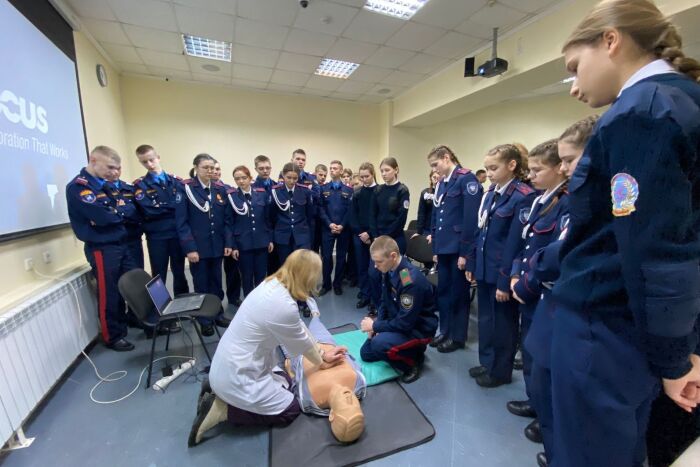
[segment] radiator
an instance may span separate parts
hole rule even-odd
[[[74,293],[69,283],[56,281],[55,284],[0,316],[0,439],[3,443],[12,437],[14,432],[21,429],[23,423],[31,412],[50,391],[84,348],[96,337],[98,330],[95,295],[89,282],[91,275],[87,267],[63,278],[75,287],[82,312],[82,324],[79,316]]]

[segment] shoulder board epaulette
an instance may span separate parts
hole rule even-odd
[[[525,195],[529,195],[535,191],[533,188],[528,185],[524,183],[519,183],[513,186],[520,192]]]
[[[225,189],[225,184],[223,182],[219,181],[213,181],[212,184],[217,187],[224,187]]]
[[[491,184],[488,189],[489,192],[495,190],[496,184]]]
[[[124,188],[132,189],[134,188],[134,184],[130,184],[124,181],[121,181],[121,187]]]
[[[307,185],[306,187],[306,185],[297,183],[296,186],[301,187],[307,189],[309,189]]]
[[[173,174],[169,174],[169,175],[177,180],[182,182],[183,180],[180,176]]]
[[[79,176],[74,179],[75,183],[82,185],[88,185],[88,181],[86,178]]]
[[[402,285],[407,286],[412,284],[412,281],[410,273],[408,269],[402,269],[399,273],[400,278]]]
[[[255,187],[254,186],[253,191],[260,192],[266,192],[266,189],[262,187]]]
[[[193,179],[189,178],[187,179],[182,180],[182,183],[188,185],[192,183],[193,183]]]
[[[467,174],[471,172],[471,170],[466,168],[458,168],[460,169],[456,169],[456,172],[459,174],[463,174],[461,175]]]
[[[226,190],[227,195],[228,194],[231,194],[236,192],[237,190],[236,188],[230,187]]]
[[[283,187],[285,185],[282,183],[278,183],[274,185],[273,184],[272,189],[279,189]]]
[[[136,179],[132,182],[132,185],[136,185],[142,181],[143,179],[143,177],[140,177]]]

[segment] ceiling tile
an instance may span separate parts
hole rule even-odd
[[[223,76],[230,80],[232,72],[232,64],[228,62],[206,59],[188,56],[186,58],[190,66],[190,69],[193,74],[205,74]],[[219,71],[209,71],[202,67],[206,65],[212,65],[218,67]]]
[[[353,94],[338,92],[334,92],[328,96],[333,99],[338,99],[352,101],[356,101],[360,99],[361,95],[362,94]]]
[[[165,2],[153,0],[109,0],[109,3],[119,21],[130,24],[177,32],[178,28],[172,4]]]
[[[431,55],[420,53],[403,64],[400,68],[400,70],[423,74],[431,74],[437,72],[451,61],[447,59]]]
[[[463,22],[488,3],[485,0],[434,1],[429,2],[418,11],[411,20],[445,29],[453,29]]]
[[[359,10],[358,9],[325,1],[314,0],[311,8],[303,9],[299,9],[294,24],[296,28],[339,36],[350,23]]]
[[[541,11],[555,2],[555,0],[498,0],[503,4],[523,12],[530,13],[537,13]]]
[[[412,51],[404,50],[383,46],[376,51],[372,56],[367,59],[364,63],[387,68],[397,68],[416,54],[416,53]]]
[[[119,62],[138,63],[143,63],[141,58],[137,53],[135,48],[130,46],[119,45],[104,43],[100,43],[111,59]]]
[[[376,104],[381,103],[387,100],[387,98],[383,96],[379,95],[375,95],[365,94],[359,99],[361,102],[376,103]]]
[[[303,88],[301,92],[302,94],[323,97],[327,97],[332,91],[310,88]]]
[[[295,72],[282,70],[275,70],[270,80],[272,83],[289,85],[298,86],[304,86],[309,79],[311,75],[309,74]]]
[[[394,85],[389,85],[381,83],[377,85],[371,90],[367,94],[371,95],[382,96],[384,99],[397,96],[408,88],[400,86]],[[378,92],[387,90],[388,88],[389,92]]]
[[[298,10],[300,9],[297,2],[288,0],[238,0],[238,4],[237,15],[241,17],[273,24],[285,26],[291,26],[293,23]]]
[[[146,66],[141,64],[129,63],[121,62],[117,62],[117,64],[121,69],[124,72],[144,74],[150,74]]]
[[[260,47],[275,49],[281,49],[284,43],[288,33],[288,28],[245,19],[241,18],[237,18],[235,28],[235,42]]]
[[[340,92],[352,94],[362,94],[368,92],[373,86],[373,84],[369,83],[360,82],[348,80],[346,80],[338,87],[337,91]]]
[[[272,69],[247,65],[239,64],[235,64],[233,67],[233,76],[234,78],[250,80],[257,81],[269,81],[273,71]]]
[[[232,15],[236,15],[236,0],[172,0],[172,3],[210,11]]]
[[[445,35],[446,31],[442,29],[411,22],[407,22],[404,26],[387,41],[386,44],[393,47],[417,51],[421,51],[430,46]]]
[[[184,71],[189,72],[190,70],[188,63],[184,55],[178,54],[165,53],[146,49],[139,48],[137,50],[143,61],[147,66],[152,67],[152,66]]]
[[[188,71],[175,70],[173,69],[154,66],[148,66],[150,73],[155,76],[171,78],[185,80],[192,80],[192,74]]]
[[[233,44],[232,59],[235,63],[239,63],[264,67],[270,68],[274,68],[278,60],[280,53],[276,50],[253,47],[240,44]]]
[[[475,37],[484,40],[492,40],[493,28],[487,25],[479,24],[474,22],[469,19],[456,28],[456,31],[463,33],[471,37]]]
[[[383,83],[404,86],[411,86],[417,83],[423,79],[426,76],[422,74],[413,73],[397,70],[395,70],[385,78],[382,81]]]
[[[225,84],[227,85],[231,84],[231,78],[228,76],[223,76],[209,73],[209,74],[196,73],[192,73],[194,81],[201,81],[209,83]]]
[[[230,83],[235,86],[251,88],[263,89],[267,86],[267,82],[233,78]]]
[[[365,0],[329,0],[335,3],[351,6],[359,8],[363,7],[365,3]]]
[[[312,76],[306,84],[307,88],[319,89],[331,91],[335,91],[342,84],[343,80],[337,78],[333,78],[321,76]]]
[[[298,93],[304,88],[301,86],[293,86],[273,83],[269,83],[266,89],[279,92],[292,93]]]
[[[117,20],[113,12],[109,6],[106,0],[68,0],[68,3],[77,14],[82,17],[106,20]]]
[[[132,45],[122,28],[121,23],[117,22],[91,19],[81,19],[81,21],[93,37],[99,41],[122,45]]]
[[[427,49],[426,48],[425,52],[433,55],[450,59],[461,58],[472,52],[484,43],[484,39],[477,38],[451,31]]]
[[[284,46],[284,50],[303,54],[319,56],[324,56],[336,40],[334,36],[324,34],[316,32],[312,32],[299,29],[292,29]]]
[[[169,32],[125,24],[123,27],[126,34],[132,43],[137,47],[172,53],[182,53],[183,47],[182,36],[177,33]]]
[[[377,45],[364,42],[355,41],[350,39],[340,38],[336,42],[328,52],[326,56],[330,58],[357,63],[362,63],[378,49]]]
[[[528,15],[509,7],[497,3],[492,6],[486,6],[473,15],[469,20],[474,23],[487,26],[491,28],[497,27],[510,29],[516,24],[521,21]]]
[[[210,12],[198,9],[180,6],[176,6],[175,9],[177,19],[181,31],[187,34],[229,42],[233,41],[234,35],[234,17],[219,13]]]
[[[352,75],[353,80],[364,82],[376,83],[380,81],[390,74],[392,70],[384,68],[377,67],[369,65],[360,65],[355,71]]]
[[[382,44],[403,26],[405,22],[399,19],[362,10],[355,17],[348,27],[343,33],[343,36],[353,39],[365,41],[373,43]]]
[[[305,73],[314,73],[318,67],[320,62],[320,58],[315,56],[297,54],[286,52],[281,52],[276,68],[283,70]]]

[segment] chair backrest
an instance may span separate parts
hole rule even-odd
[[[415,231],[417,230],[417,220],[413,220],[411,221],[410,221],[406,230],[410,230]]]
[[[127,303],[129,307],[139,320],[145,321],[152,311],[155,311],[155,307],[151,298],[146,288],[147,283],[153,278],[144,269],[133,269],[123,274],[118,281],[118,288],[120,293]]]
[[[433,261],[433,254],[431,245],[427,241],[426,237],[422,235],[419,235],[408,240],[406,255],[410,258],[421,263],[429,263]]]

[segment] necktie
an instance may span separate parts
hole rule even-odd
[[[501,193],[497,191],[496,191],[494,195],[494,201],[493,199],[492,209],[495,207],[501,195]]]
[[[251,200],[251,194],[249,193],[245,193],[244,195],[248,203],[249,202],[250,204]]]
[[[293,190],[288,190],[288,193],[290,200],[293,196]]]

